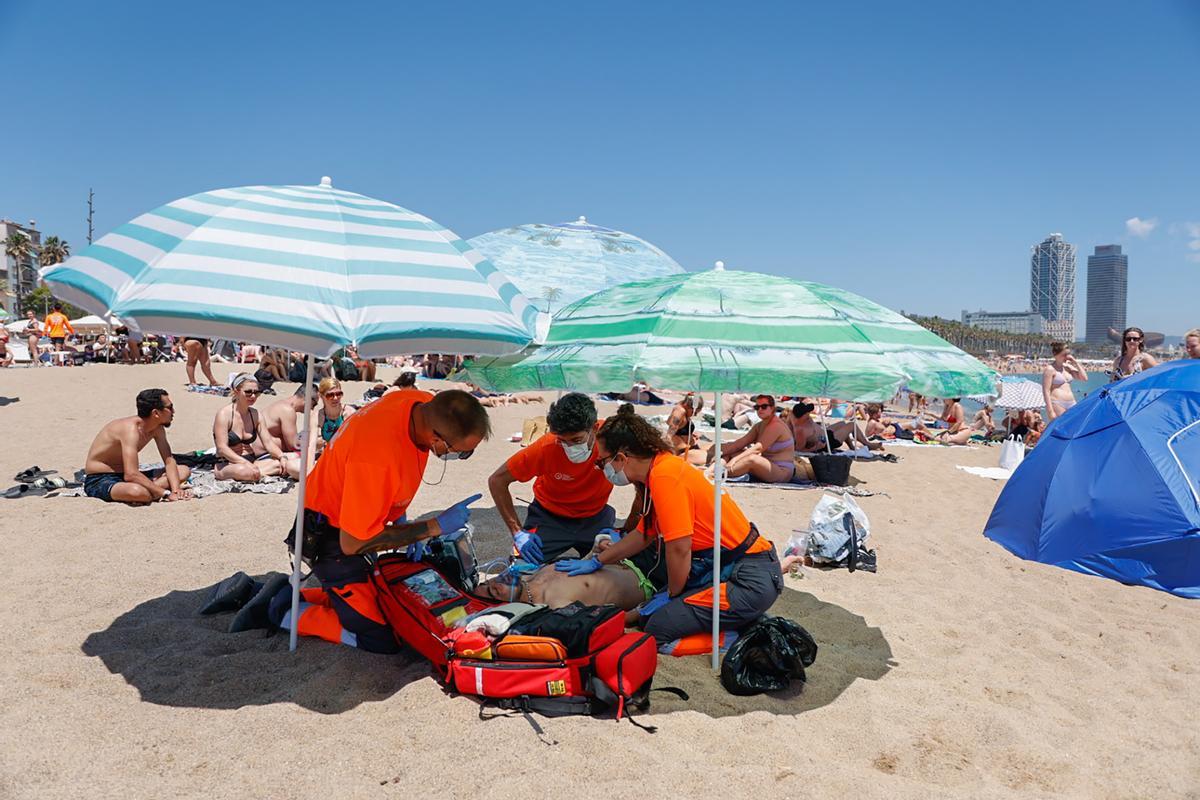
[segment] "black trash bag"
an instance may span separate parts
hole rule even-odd
[[[745,696],[787,689],[793,679],[803,683],[806,679],[805,668],[813,664],[818,648],[814,639],[803,627],[787,618],[765,616],[744,631],[725,654],[721,669],[721,683],[730,694]]]

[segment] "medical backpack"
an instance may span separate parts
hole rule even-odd
[[[399,640],[430,661],[448,688],[461,694],[477,696],[499,708],[537,712],[549,717],[570,714],[601,714],[613,709],[619,720],[631,708],[645,708],[657,662],[656,641],[648,634],[624,631],[624,611],[612,605],[588,606],[578,603],[559,609],[540,608],[518,618],[503,635],[494,638],[453,625],[460,620],[499,605],[464,592],[431,563],[409,561],[400,553],[379,556],[372,576],[383,615]]]

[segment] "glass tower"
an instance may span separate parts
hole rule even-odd
[[[1125,328],[1128,278],[1128,256],[1123,254],[1121,245],[1095,246],[1095,253],[1088,258],[1086,330],[1085,339],[1086,343],[1103,345],[1109,342],[1108,333],[1109,327],[1121,331]]]
[[[1030,308],[1045,320],[1043,334],[1068,342],[1075,341],[1075,318],[1074,314],[1075,294],[1076,247],[1064,241],[1061,233],[1053,233],[1031,250]]]

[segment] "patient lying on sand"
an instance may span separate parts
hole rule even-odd
[[[555,569],[554,563],[545,564],[535,569],[522,570],[515,566],[478,586],[475,594],[502,602],[524,602],[534,604],[544,604],[552,608],[564,607],[578,601],[586,605],[612,604],[626,611],[634,609],[652,596],[656,589],[637,567],[627,560],[616,565],[605,565],[599,571],[585,575],[573,576]],[[590,557],[608,545],[607,537],[601,537],[596,547],[585,558]]]

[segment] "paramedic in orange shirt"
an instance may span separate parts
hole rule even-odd
[[[498,512],[513,535],[515,547],[525,561],[535,564],[551,561],[572,548],[582,556],[591,551],[597,534],[611,530],[615,522],[615,511],[607,502],[614,486],[595,468],[597,412],[593,401],[582,393],[569,393],[550,405],[546,418],[550,432],[516,453],[497,469],[489,479],[489,488]],[[510,490],[511,483],[534,480],[533,496],[523,524],[519,521]]]
[[[67,334],[74,335],[74,331],[66,315],[62,313],[62,307],[60,303],[55,303],[52,311],[44,320],[45,335],[50,337],[55,352],[63,350]]]
[[[669,452],[669,447],[657,430],[627,406],[603,424],[597,434],[597,466],[614,485],[635,484],[645,488],[648,501],[641,532],[630,533],[593,558],[560,560],[555,568],[570,574],[585,574],[634,555],[653,544],[661,543],[666,560],[667,588],[645,603],[639,611],[645,630],[661,644],[712,629],[712,567],[714,488],[701,471]],[[761,536],[732,498],[723,496],[720,538],[722,549],[720,629],[740,631],[765,613],[782,592],[783,578],[773,543]]]
[[[407,547],[410,559],[422,558],[429,539],[463,528],[469,517],[468,505],[481,497],[477,494],[458,503],[431,520],[407,523],[406,511],[424,479],[425,465],[431,453],[445,462],[469,458],[477,446],[490,435],[490,421],[478,400],[465,392],[450,390],[434,395],[421,391],[389,393],[348,418],[309,475],[305,507],[306,530],[317,532],[317,550],[312,570],[322,584],[320,589],[303,589],[298,632],[380,653],[396,653],[400,646],[378,607],[368,554]],[[291,628],[291,588],[287,575],[277,575],[262,586],[244,586],[248,579],[242,573],[219,585],[207,607],[209,612],[223,610],[218,600],[233,598],[233,605],[244,602],[230,628],[231,632],[273,626]]]

